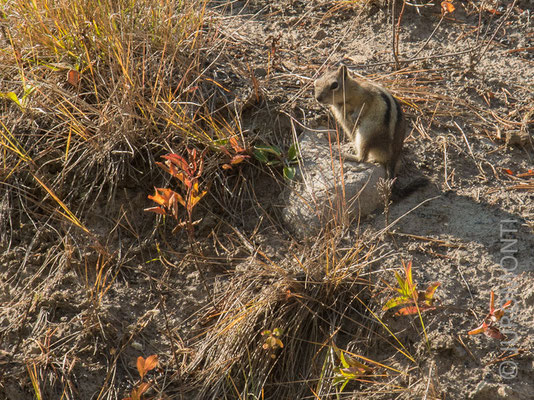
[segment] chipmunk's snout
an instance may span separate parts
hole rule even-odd
[[[315,93],[315,99],[319,102],[321,103],[324,96],[321,94],[323,93],[321,93],[316,90]]]
[[[317,81],[316,80],[314,91],[314,95],[316,100],[320,103],[324,103],[327,95],[326,91],[321,89],[321,87],[317,85]]]
[[[327,76],[315,80],[314,84],[315,94],[314,92],[315,98],[319,103],[327,105],[332,103],[338,90],[340,87],[339,80],[335,77]]]

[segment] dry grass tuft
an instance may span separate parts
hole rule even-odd
[[[344,348],[363,348],[362,343],[368,343],[371,332],[377,327],[377,322],[362,305],[369,298],[372,285],[366,272],[367,259],[372,255],[373,249],[365,249],[360,241],[351,248],[342,249],[338,236],[317,242],[312,248],[303,249],[292,266],[286,265],[282,268],[271,261],[254,262],[241,273],[237,273],[217,296],[215,304],[205,313],[204,318],[209,327],[199,334],[195,349],[195,356],[188,369],[189,373],[196,375],[199,387],[198,398],[209,399],[261,398],[271,399],[290,398],[307,398],[313,394],[323,399],[339,391],[339,386],[334,386],[335,369],[339,362],[334,355],[333,342]],[[266,342],[265,330],[282,332],[278,337],[283,346],[274,348]],[[387,389],[387,374],[381,376],[382,383]],[[373,383],[373,375],[365,378],[368,383]]]
[[[117,185],[135,175],[135,168],[153,164],[154,155],[172,146],[179,148],[187,141],[210,143],[221,131],[215,123],[206,119],[211,113],[217,85],[203,76],[219,47],[208,18],[205,1],[189,3],[178,2],[124,1],[75,2],[38,0],[33,2],[19,1],[11,2],[6,12],[7,37],[10,48],[2,53],[2,64],[11,66],[4,73],[0,88],[3,93],[13,92],[21,103],[4,101],[2,113],[9,115],[2,127],[3,147],[5,154],[3,181],[28,169],[42,179],[62,199],[76,200],[75,212],[79,212],[105,192],[108,201],[116,196]]]

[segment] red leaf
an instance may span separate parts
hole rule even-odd
[[[185,159],[181,156],[177,154],[168,154],[161,157],[166,160],[167,160],[172,164],[176,166],[181,170],[186,172],[189,171],[189,165]]]
[[[505,337],[496,327],[492,326],[488,326],[486,330],[485,329],[484,334],[492,338],[500,340],[503,340]]]
[[[468,334],[469,335],[474,335],[486,332],[488,326],[487,325],[485,321],[481,324],[481,325],[473,330],[469,331]]]
[[[488,9],[485,11],[487,11],[492,14],[495,15],[502,15],[503,13],[503,12],[495,10],[496,9]]]

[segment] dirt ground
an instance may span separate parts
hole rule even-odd
[[[534,177],[526,173],[534,168],[534,20],[532,0],[515,1],[512,9],[489,1],[480,13],[477,2],[454,2],[455,10],[442,18],[441,4],[396,5],[395,14],[403,13],[398,29],[398,69],[394,60],[390,3],[384,2],[260,1],[212,2],[210,11],[226,42],[225,55],[208,66],[213,78],[231,91],[227,96],[242,104],[242,127],[250,139],[287,148],[304,127],[336,126],[330,114],[313,99],[313,82],[326,68],[345,63],[353,73],[381,82],[401,100],[409,123],[401,181],[416,173],[426,176],[430,183],[412,194],[355,224],[344,234],[341,244],[349,249],[358,240],[371,243],[377,260],[369,263],[366,274],[378,286],[395,285],[393,270],[400,271],[403,261],[412,260],[414,278],[421,289],[438,280],[436,309],[423,313],[427,342],[418,316],[396,317],[380,309],[389,295],[378,289],[370,297],[371,305],[415,360],[403,356],[396,345],[385,345],[377,339],[343,338],[345,348],[402,372],[385,387],[348,386],[342,398],[522,400],[534,399]],[[88,228],[104,236],[119,261],[106,281],[94,283],[86,265],[98,265],[98,253],[90,248],[79,254],[79,237],[60,238],[54,225],[36,232],[30,222],[2,236],[0,266],[0,399],[35,399],[30,378],[32,361],[49,362],[42,372],[44,399],[59,399],[62,375],[49,370],[68,371],[63,378],[72,386],[64,390],[79,399],[125,399],[137,379],[134,361],[141,355],[159,354],[161,367],[157,379],[168,381],[160,398],[213,398],[205,392],[185,389],[197,373],[190,362],[198,357],[198,336],[210,323],[201,319],[235,274],[252,267],[259,251],[279,266],[291,265],[295,250],[305,243],[290,236],[291,229],[280,222],[280,193],[286,183],[262,171],[263,165],[250,161],[238,186],[215,184],[198,213],[197,240],[204,257],[201,276],[189,256],[186,235],[174,235],[152,214],[144,213],[154,182],[139,177],[140,186],[125,179],[112,204],[100,199],[83,218]],[[468,335],[487,315],[491,290],[495,293],[496,308],[513,299],[498,325],[507,338],[501,341],[482,335]],[[231,190],[224,203],[216,200],[219,192]],[[125,216],[118,222],[109,216],[120,212]],[[334,394],[321,393],[317,398],[337,398]],[[299,398],[314,398],[312,389]],[[0,209],[7,207],[8,201],[0,199]]]

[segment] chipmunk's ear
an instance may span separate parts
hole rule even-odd
[[[346,79],[348,75],[348,71],[346,66],[345,65],[341,65],[338,70],[338,77],[343,78],[344,81]]]

